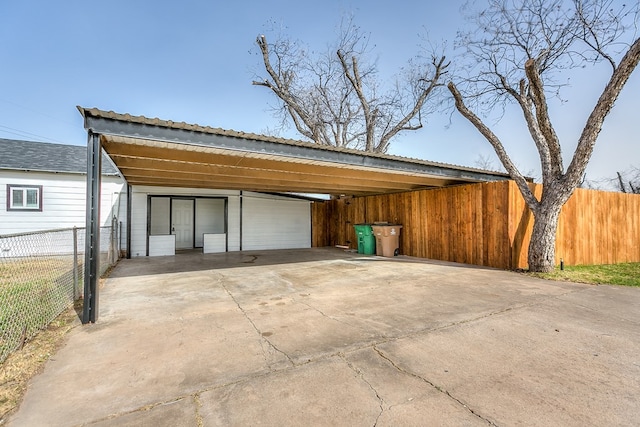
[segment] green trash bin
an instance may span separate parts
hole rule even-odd
[[[371,255],[375,254],[375,248],[376,240],[374,235],[370,224],[356,224],[354,226],[357,238],[358,245],[357,252],[360,254]]]

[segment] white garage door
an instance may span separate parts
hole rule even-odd
[[[261,198],[257,197],[244,197],[242,203],[242,250],[273,249],[311,248],[311,225],[310,202],[305,200]]]

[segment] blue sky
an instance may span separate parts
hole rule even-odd
[[[418,51],[419,35],[428,32],[431,41],[440,43],[446,40],[451,48],[457,30],[465,26],[459,11],[461,2],[422,1],[366,2],[332,0],[310,3],[301,1],[233,2],[184,0],[180,2],[131,0],[77,1],[22,0],[1,2],[0,7],[0,137],[84,145],[87,137],[75,105],[263,134],[278,124],[268,108],[276,101],[268,89],[251,85],[254,75],[262,70],[255,43],[256,36],[269,30],[273,21],[287,34],[320,49],[334,40],[342,16],[353,14],[356,24],[371,35],[382,77],[388,78]],[[473,167],[480,156],[495,158],[490,146],[470,124],[455,113],[431,115],[423,129],[398,136],[390,149],[393,154]],[[606,122],[587,173],[589,179],[615,175],[616,171],[640,165],[640,132],[636,126],[640,113],[640,70],[635,72]],[[562,142],[567,163],[584,122],[608,78],[605,68],[570,75],[573,86],[562,92],[567,102],[551,104],[552,118]],[[509,113],[489,121],[523,172],[538,172],[537,154],[519,115]],[[284,137],[300,138],[293,130],[281,132]]]

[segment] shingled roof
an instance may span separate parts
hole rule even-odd
[[[0,169],[11,170],[35,171],[61,173],[86,174],[87,170],[87,150],[86,146],[69,145],[20,140],[4,139],[0,138]],[[102,171],[104,175],[117,175],[118,172],[103,154]]]

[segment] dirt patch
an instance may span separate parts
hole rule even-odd
[[[22,348],[12,353],[0,366],[0,426],[5,425],[9,417],[19,406],[25,393],[30,379],[44,369],[44,365],[57,351],[64,343],[68,332],[74,328],[82,325],[81,321],[83,300],[77,300],[73,307],[66,310],[30,340],[26,341]],[[107,277],[115,266],[110,266],[99,280],[99,289],[104,289]]]
[[[68,332],[73,328],[81,324],[75,308],[70,308],[62,313],[43,330],[30,340],[19,350],[10,355],[0,366],[0,425],[4,425],[8,417],[19,405],[26,390],[28,382],[31,378],[42,370],[46,361],[50,359],[62,345]]]

